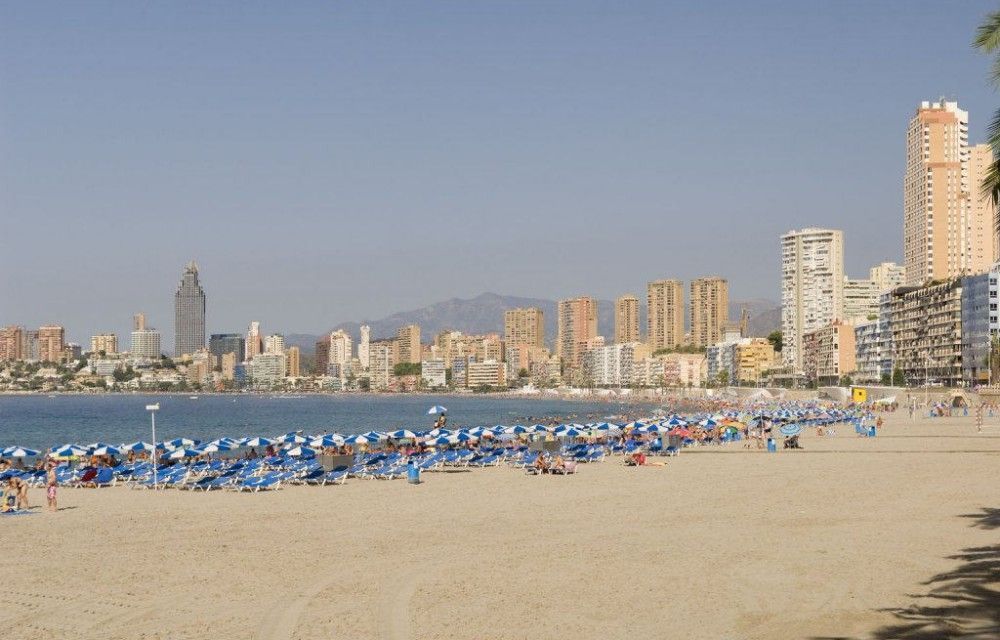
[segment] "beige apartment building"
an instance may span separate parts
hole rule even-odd
[[[803,355],[804,363],[803,370],[807,378],[821,385],[838,385],[842,376],[847,375],[855,370],[855,340],[854,327],[838,320],[825,327],[810,331],[803,335]]]
[[[990,194],[982,192],[981,186],[994,159],[992,148],[989,144],[979,144],[970,147],[969,160],[970,192],[969,240],[970,267],[969,274],[977,274],[989,271],[994,263],[1000,260],[1000,250],[995,222],[997,211]]]
[[[639,319],[639,300],[635,295],[627,294],[618,298],[615,303],[615,343],[619,344],[636,342],[640,342]]]
[[[504,341],[509,344],[521,344],[533,347],[544,347],[544,314],[541,308],[526,307],[506,310],[504,316]]]
[[[906,166],[904,180],[904,262],[907,285],[917,286],[933,281],[988,271],[995,258],[995,238],[993,230],[993,205],[980,192],[979,186],[992,159],[988,145],[968,146],[968,113],[960,109],[957,102],[921,102],[909,125],[906,142]]]
[[[396,351],[394,358],[396,363],[410,363],[419,364],[421,361],[421,334],[419,325],[415,324],[410,324],[399,329],[395,341]]]
[[[38,359],[42,362],[59,362],[62,358],[65,345],[65,331],[62,326],[50,325],[40,327],[38,331],[38,346],[39,354]]]
[[[690,322],[691,344],[698,347],[705,347],[715,344],[721,340],[724,327],[728,320],[728,307],[729,301],[728,282],[722,277],[705,277],[692,280],[690,284]]]
[[[113,333],[106,333],[92,336],[90,343],[90,353],[99,353],[103,351],[106,355],[118,354],[118,342],[117,335]]]
[[[895,290],[891,296],[888,309],[894,357],[893,364],[902,370],[908,382],[912,384],[936,381],[951,386],[962,382],[962,280],[957,278],[943,283],[920,288],[906,287]]]
[[[19,326],[8,326],[0,329],[0,362],[13,361],[17,361],[25,359],[25,355],[23,351],[25,342],[25,331],[23,327]]]
[[[597,335],[597,301],[591,297],[579,297],[574,299],[562,300],[558,304],[558,327],[557,354],[564,366],[573,369],[578,369],[581,365],[583,355],[586,351],[588,345]]]
[[[504,388],[507,386],[506,379],[506,369],[503,363],[495,360],[487,360],[482,362],[469,362],[466,369],[466,387],[473,389],[481,387],[500,388]]]
[[[286,356],[286,376],[291,377],[299,377],[301,372],[300,366],[301,356],[300,348],[297,346],[290,346],[285,349],[284,352]]]
[[[738,343],[736,347],[736,360],[737,380],[744,383],[755,383],[764,378],[764,374],[775,365],[775,352],[772,343],[764,338],[752,338]]]
[[[647,341],[654,351],[661,349],[675,349],[683,343],[684,337],[684,300],[683,283],[679,280],[665,279],[649,282],[647,286]]]

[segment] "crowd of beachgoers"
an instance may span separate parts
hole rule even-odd
[[[423,431],[403,430],[346,435],[334,433],[314,434],[294,431],[273,437],[218,438],[204,443],[189,437],[154,443],[142,442],[117,445],[102,443],[57,445],[44,452],[17,446],[7,447],[0,457],[0,481],[4,485],[2,512],[22,512],[29,508],[28,488],[45,487],[49,509],[56,509],[56,488],[125,486],[137,489],[224,490],[255,492],[274,490],[286,485],[339,485],[351,478],[388,480],[404,477],[418,483],[420,473],[459,467],[466,469],[504,466],[539,475],[573,475],[584,465],[598,463],[614,458],[629,466],[663,465],[662,456],[675,456],[688,447],[741,443],[744,448],[776,450],[779,438],[787,449],[801,448],[798,438],[802,428],[815,429],[819,435],[834,435],[838,424],[851,424],[858,435],[871,436],[881,420],[866,406],[839,407],[818,402],[762,403],[711,402],[702,400],[684,403],[670,412],[641,419],[626,415],[620,417],[628,422],[559,422],[450,428],[444,407],[432,408],[438,414],[431,429]]]

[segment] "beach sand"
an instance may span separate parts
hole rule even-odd
[[[915,637],[889,628],[904,623],[891,609],[909,608],[920,623],[922,606],[963,606],[987,630],[996,622],[993,596],[969,589],[969,603],[918,598],[934,587],[926,581],[967,564],[954,556],[977,546],[997,560],[1000,498],[1000,429],[977,435],[972,418],[917,419],[891,416],[878,439],[861,439],[843,425],[834,439],[803,435],[804,451],[748,452],[740,444],[689,449],[663,467],[624,468],[618,459],[583,467],[576,477],[530,477],[510,468],[424,474],[424,482],[349,480],[344,486],[288,488],[265,494],[154,492],[124,489],[60,490],[61,512],[0,519],[4,551],[0,556],[0,632],[5,639],[250,638],[265,640],[320,638],[720,638]],[[32,490],[31,501],[44,504],[43,490]]]

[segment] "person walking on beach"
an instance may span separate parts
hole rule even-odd
[[[49,510],[54,512],[57,511],[57,489],[58,483],[55,468],[55,464],[50,462],[47,469],[46,475],[47,497],[47,505]]]

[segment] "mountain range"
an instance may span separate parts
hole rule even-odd
[[[519,307],[536,307],[544,310],[546,341],[552,347],[557,333],[557,302],[552,300],[502,295],[488,292],[471,299],[454,298],[417,309],[395,313],[384,318],[340,323],[330,330],[345,330],[357,341],[359,337],[359,325],[366,324],[371,326],[371,339],[394,337],[400,327],[414,323],[420,325],[423,342],[428,342],[431,337],[444,330],[452,329],[471,334],[503,333],[504,310]],[[734,301],[729,303],[729,317],[736,321],[744,307],[750,314],[749,333],[754,336],[764,336],[780,327],[780,309],[775,302],[765,299],[753,299],[744,301]],[[598,300],[598,334],[611,338],[614,334],[614,305],[612,301]],[[286,344],[299,346],[303,353],[312,353],[318,335],[298,333],[286,335]],[[645,304],[640,310],[640,317],[645,318]]]

